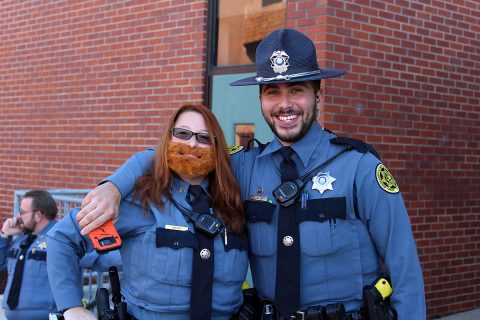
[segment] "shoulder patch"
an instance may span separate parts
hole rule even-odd
[[[376,179],[380,187],[387,192],[390,193],[394,194],[399,192],[399,188],[396,182],[393,177],[390,173],[388,169],[381,163],[377,165],[375,175],[376,173]]]
[[[234,154],[242,150],[243,150],[243,146],[231,145],[227,145],[228,151],[230,155]]]

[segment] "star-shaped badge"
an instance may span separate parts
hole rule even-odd
[[[319,172],[317,175],[312,178],[313,186],[312,184],[312,189],[316,189],[317,190],[322,194],[327,190],[333,190],[332,182],[336,181],[336,178],[332,177],[329,172],[323,173],[325,172]]]
[[[47,247],[47,245],[45,241],[43,242],[41,242],[38,246],[39,249],[45,250]]]

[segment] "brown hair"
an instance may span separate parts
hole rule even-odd
[[[32,198],[32,211],[38,210],[44,215],[47,220],[53,220],[57,216],[58,210],[56,203],[52,196],[48,191],[44,190],[32,190],[25,193],[22,199],[28,198]]]
[[[218,215],[224,222],[230,231],[240,234],[244,232],[245,220],[242,201],[239,188],[231,170],[228,151],[225,138],[218,122],[213,113],[208,109],[201,105],[183,105],[173,114],[160,138],[156,151],[152,170],[147,173],[138,179],[135,186],[135,195],[142,203],[145,208],[148,207],[148,203],[151,202],[161,205],[165,204],[161,196],[171,200],[170,188],[172,181],[172,174],[167,162],[167,146],[171,136],[171,131],[179,115],[187,111],[197,112],[203,116],[211,139],[215,162],[215,170],[211,172],[208,176],[213,205]]]

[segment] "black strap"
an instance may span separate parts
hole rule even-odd
[[[198,245],[198,249],[194,251],[194,255],[192,265],[192,281],[190,307],[190,320],[196,320],[211,319],[212,303],[213,274],[214,268],[214,243],[213,239],[198,231],[197,235]],[[191,185],[189,188],[189,194],[194,198],[191,202],[192,208],[195,212],[204,213],[208,213],[211,207],[210,198],[203,189],[203,188],[197,185]]]
[[[13,310],[17,307],[19,299],[20,292],[22,281],[25,261],[26,259],[26,254],[32,242],[36,239],[36,235],[32,235],[30,234],[25,241],[20,244],[20,248],[21,250],[15,266],[14,274],[7,301],[7,303],[11,310]]]
[[[287,318],[293,314],[299,308],[300,302],[300,243],[299,226],[296,222],[296,205],[292,205],[287,207],[280,206],[279,211],[277,241],[277,272],[276,276],[275,301],[278,311],[283,317]],[[295,180],[298,176],[298,170],[292,156],[295,153],[291,147],[281,147],[280,152],[283,159],[280,164],[281,178],[282,182]]]
[[[371,153],[377,158],[381,160],[379,153],[376,150],[373,146],[360,140],[351,138],[338,136],[329,140],[332,144],[343,145],[348,145],[350,146],[359,152],[362,153],[370,152]]]

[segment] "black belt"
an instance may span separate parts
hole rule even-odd
[[[364,315],[360,310],[354,310],[346,312],[345,313],[344,309],[343,304],[334,304],[327,306],[313,306],[309,307],[304,311],[296,311],[293,315],[288,318],[285,318],[279,315],[272,304],[264,302],[263,312],[264,312],[262,319],[283,320],[365,320],[367,319]],[[331,311],[330,307],[334,309],[341,305],[340,309],[343,310],[337,313]],[[327,311],[328,309],[330,313]]]
[[[325,316],[314,314],[316,315],[312,315],[307,312],[298,311],[288,319],[284,319],[287,320],[329,320],[328,317],[323,317]],[[337,319],[340,320],[364,320],[367,319],[361,315],[363,314],[359,311],[348,311],[342,319]],[[282,318],[279,319],[283,320]]]

